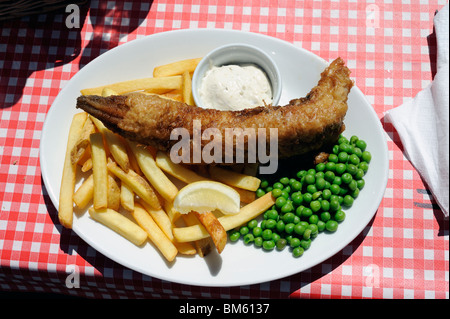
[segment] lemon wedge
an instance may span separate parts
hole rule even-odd
[[[236,190],[229,186],[219,182],[211,181],[200,181],[191,183],[180,189],[175,198],[173,204],[174,209],[178,211],[182,214],[186,214],[192,211],[195,211],[201,213],[211,212],[215,210],[219,210],[224,214],[237,214],[240,210],[240,195]]]

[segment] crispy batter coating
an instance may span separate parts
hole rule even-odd
[[[191,138],[193,138],[194,119],[201,121],[201,132],[208,128],[217,128],[225,139],[225,128],[255,129],[260,128],[278,128],[278,158],[282,159],[316,150],[336,141],[345,128],[344,121],[347,110],[347,97],[354,83],[350,78],[350,72],[341,58],[336,58],[321,74],[321,78],[317,84],[306,97],[292,100],[285,106],[267,106],[237,111],[222,111],[211,109],[206,109],[171,100],[165,99],[155,95],[147,95],[139,93],[133,93],[126,95],[105,97],[95,96],[80,96],[77,100],[77,106],[103,122],[108,128],[124,137],[169,153],[171,147],[178,141],[169,139],[173,128],[184,128],[188,130]],[[210,142],[207,140],[202,140],[202,147]],[[267,130],[267,148],[269,147],[269,134]],[[222,142],[224,149],[222,153],[225,157],[225,141]]]

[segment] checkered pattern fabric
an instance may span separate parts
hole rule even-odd
[[[89,1],[86,6],[80,7],[80,28],[66,28],[67,14],[64,10],[0,22],[0,291],[53,292],[95,298],[400,298],[449,298],[448,265],[448,224],[417,172],[403,154],[401,142],[394,128],[383,120],[384,112],[412,98],[431,81],[435,67],[436,47],[433,35],[433,16],[446,2],[442,0],[392,1],[296,1],[240,0],[200,1],[158,0],[152,1]],[[313,52],[327,60],[340,56],[347,62],[356,84],[371,102],[385,130],[388,142],[390,166],[387,189],[376,215],[359,236],[341,251],[315,267],[292,276],[271,282],[247,286],[224,288],[197,287],[168,282],[132,271],[101,255],[72,232],[61,227],[55,210],[47,194],[41,178],[39,155],[40,136],[46,114],[60,90],[80,68],[99,55],[121,44],[159,32],[188,28],[212,28],[244,30],[276,37]],[[81,274],[80,287],[67,288],[66,279],[75,270]]]

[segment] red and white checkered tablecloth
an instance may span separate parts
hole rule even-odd
[[[374,298],[394,299],[421,298],[439,299],[449,298],[449,226],[417,172],[405,157],[399,136],[391,125],[384,122],[384,113],[412,98],[431,81],[435,69],[436,45],[433,35],[433,15],[446,4],[444,0],[368,1],[296,1],[240,0],[201,1],[159,0],[151,2],[110,0],[106,1],[91,1],[80,7],[80,28],[67,28],[64,8],[52,13],[0,21],[0,291],[53,292],[92,298]],[[188,28],[212,28],[241,30],[270,35],[311,51],[327,60],[340,56],[347,62],[357,86],[362,90],[373,106],[385,130],[389,152],[389,179],[384,197],[374,218],[361,234],[341,251],[315,267],[292,276],[267,283],[236,287],[201,287],[178,284],[146,276],[126,268],[103,256],[70,231],[59,225],[56,211],[43,187],[39,159],[39,145],[44,119],[55,97],[76,72],[94,58],[112,48],[133,40],[164,31]],[[81,275],[80,288],[67,288],[66,281],[74,266]]]

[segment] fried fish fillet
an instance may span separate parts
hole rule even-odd
[[[281,159],[317,150],[336,141],[345,128],[344,121],[347,110],[347,99],[353,83],[350,77],[350,72],[341,58],[337,58],[321,73],[321,77],[316,87],[314,87],[306,97],[291,100],[287,106],[267,106],[237,111],[223,111],[212,109],[205,109],[176,101],[165,99],[158,96],[135,93],[105,97],[89,95],[78,97],[76,107],[82,109],[103,122],[108,128],[124,137],[142,144],[151,146],[159,150],[170,152],[171,147],[179,141],[170,139],[172,129],[183,128],[188,131],[192,140],[194,129],[194,120],[200,121],[202,132],[209,128],[214,128],[219,130],[223,139],[225,139],[225,129],[230,128],[252,129],[265,128],[276,128],[278,132],[278,158]],[[211,141],[202,139],[202,148]],[[269,132],[266,136],[266,144],[269,148]],[[223,141],[223,156],[225,156],[225,141]],[[248,148],[248,140],[243,147]]]

